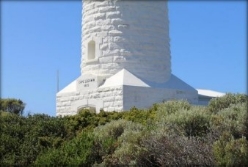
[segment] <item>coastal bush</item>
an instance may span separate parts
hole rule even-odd
[[[22,115],[25,107],[25,103],[22,100],[18,99],[11,98],[3,99],[0,98],[0,111],[8,112],[11,113],[19,115]]]
[[[14,113],[0,111],[0,164],[3,166],[128,166],[192,166],[196,165],[201,166],[247,166],[247,142],[248,120],[246,96],[233,94],[216,99],[212,99],[217,103],[212,102],[209,106],[194,106],[185,101],[171,101],[155,104],[150,109],[138,109],[134,107],[129,111],[121,112],[106,112],[102,111],[98,114],[86,109],[81,110],[78,114],[72,116],[58,117],[53,117],[41,114],[29,115],[25,117]]]
[[[6,166],[12,165],[21,166],[27,166],[33,163],[33,162],[40,153],[45,150],[52,147],[56,148],[61,145],[66,137],[66,133],[63,120],[58,118],[52,117],[45,115],[38,114],[25,117],[10,113],[1,117],[1,127],[0,144],[1,142],[0,148],[1,152],[0,163]]]
[[[35,166],[90,166],[94,163],[95,159],[93,155],[93,147],[94,137],[92,133],[90,132],[83,132],[78,135],[78,136],[71,140],[66,142],[60,147],[56,149],[52,148],[46,151],[45,153],[41,154],[37,158],[34,163]]]
[[[137,156],[139,155],[142,150],[142,149],[139,145],[139,141],[140,141],[142,137],[142,133],[144,129],[143,125],[129,121],[125,120],[116,120],[118,121],[113,121],[103,126],[101,126],[97,127],[94,131],[94,133],[97,139],[97,143],[98,149],[93,150],[97,150],[98,156],[102,158],[101,159],[95,166],[100,165],[100,164],[106,166],[131,165],[135,165]]]
[[[213,144],[213,148],[214,156],[216,160],[216,165],[219,166],[248,166],[248,142],[246,138],[244,137],[238,138],[240,139],[235,139],[230,133],[226,132],[227,133],[223,133],[219,140],[218,140]]]
[[[168,115],[173,114],[179,110],[182,109],[187,111],[190,110],[191,106],[187,101],[181,101],[183,100],[177,101],[179,100],[175,100],[171,101],[167,101],[163,103],[161,103],[156,106],[157,112],[158,117],[166,117]]]
[[[146,150],[143,154],[139,156],[137,161],[139,166],[214,166],[214,158],[212,152],[212,144],[205,141],[200,138],[196,137],[188,137],[175,134],[174,135],[170,134],[160,134],[156,135],[156,133],[152,133],[151,135],[145,136],[141,142],[141,146]]]
[[[228,108],[231,104],[246,103],[247,105],[248,100],[248,96],[244,94],[234,94],[228,93],[222,97],[215,98],[211,99],[208,105],[207,109],[212,113],[216,113],[223,109]]]
[[[202,136],[208,132],[210,127],[210,115],[209,113],[205,111],[204,107],[194,106],[190,107],[187,102],[179,101],[181,102],[170,102],[162,104],[161,108],[157,113],[157,122],[156,124],[161,128],[168,129],[167,134],[169,130],[170,131],[173,131],[182,135],[188,136]]]
[[[245,103],[239,103],[235,104],[232,104],[227,108],[221,110],[217,113],[216,114],[212,114],[211,119],[211,130],[212,132],[215,136],[215,138],[219,138],[222,134],[224,132],[229,132],[235,138],[240,138],[243,136],[247,136],[247,117],[248,119],[247,107]]]
[[[129,111],[123,112],[122,119],[123,119],[134,122],[139,123],[145,125],[152,121],[155,117],[156,113],[156,104],[155,104],[149,109],[139,109],[135,107],[132,107]]]

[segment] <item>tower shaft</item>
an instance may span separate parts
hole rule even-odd
[[[105,75],[110,76],[124,68],[136,76],[144,80],[160,83],[164,83],[170,78],[171,70],[170,53],[168,17],[167,1],[131,1],[115,0],[97,1],[85,0],[83,3],[83,15],[82,20],[83,24],[82,29],[82,50],[81,73],[84,74]]]

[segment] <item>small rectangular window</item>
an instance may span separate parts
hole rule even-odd
[[[88,44],[88,60],[96,59],[95,58],[95,41],[92,40],[92,42],[91,40]]]

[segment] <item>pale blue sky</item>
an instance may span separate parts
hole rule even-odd
[[[2,98],[19,98],[26,103],[25,112],[36,113],[44,113],[55,117],[56,111],[56,74],[58,69],[60,73],[60,90],[75,79],[80,75],[81,43],[81,1],[63,1],[53,2],[42,1],[38,2],[26,1],[2,1],[1,12],[1,38],[2,42],[1,47],[1,84],[2,82],[1,94]],[[222,1],[169,1],[170,36],[171,40],[172,73],[192,86],[196,88],[209,89],[221,92],[242,93],[247,93],[247,57],[247,45],[246,1],[232,1],[228,2]]]

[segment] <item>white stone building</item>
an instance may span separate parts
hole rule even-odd
[[[184,99],[194,104],[198,104],[198,91],[178,78],[171,73],[171,60],[170,49],[169,26],[167,1],[135,1],[113,0],[96,1],[84,0],[83,5],[82,30],[82,47],[81,76],[57,93],[56,98],[56,109],[57,115],[75,115],[80,108],[93,108],[97,113],[102,109],[105,111],[121,111],[128,110],[132,107],[145,108],[150,107],[152,104],[172,99]]]

